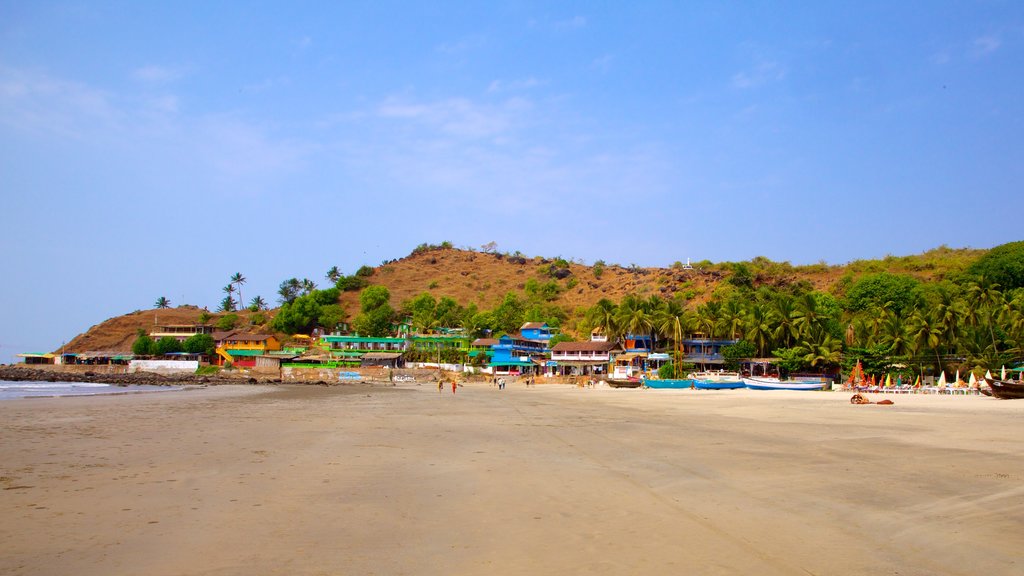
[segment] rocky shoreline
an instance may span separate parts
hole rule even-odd
[[[125,386],[130,385],[164,385],[169,386],[194,385],[247,384],[281,384],[281,378],[261,378],[238,375],[234,377],[222,375],[176,374],[171,375],[142,372],[132,373],[107,373],[87,372],[81,373],[63,372],[14,366],[1,366],[0,371],[0,380],[20,381],[71,382],[100,383]]]

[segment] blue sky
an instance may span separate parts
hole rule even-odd
[[[1024,160],[1024,5],[1018,2],[570,3],[535,2],[407,3],[12,2],[0,0],[0,238],[7,280],[0,285],[0,362],[21,350],[49,350],[109,316],[151,307],[157,297],[214,308],[229,275],[239,270],[250,279],[243,291],[272,301],[279,282],[293,276],[321,279],[332,264],[349,274],[361,265],[404,256],[423,241],[476,247],[494,240],[501,251],[663,266],[678,260],[740,261],[761,255],[798,264],[917,253],[940,245],[984,248],[1020,239]]]

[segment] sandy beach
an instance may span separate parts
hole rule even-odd
[[[892,396],[895,406],[850,406],[848,393],[581,389],[565,386],[509,387],[502,392],[484,383],[438,392],[436,386],[221,386],[187,391],[90,398],[23,399],[0,402],[0,573],[9,575],[462,574],[1020,574],[1024,568],[1024,403],[982,397]]]

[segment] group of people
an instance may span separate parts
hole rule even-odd
[[[441,378],[438,382],[439,394],[443,392],[445,385],[445,380]],[[455,395],[458,384],[456,380],[452,378],[451,383],[452,394]]]

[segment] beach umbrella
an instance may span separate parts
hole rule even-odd
[[[990,370],[986,370],[985,378],[988,379],[992,379],[992,375]]]
[[[958,384],[960,381],[960,373],[959,369],[957,369],[954,381],[954,385]]]
[[[887,373],[885,378],[884,387],[889,388],[893,387],[892,386],[891,375]]]
[[[920,376],[919,374],[916,378],[914,385],[914,388],[920,388],[921,384],[920,380]]]
[[[968,383],[972,388],[976,386],[977,382],[977,379],[973,371],[970,373],[970,377]]]
[[[1001,380],[1005,380],[1006,378],[1006,369],[1004,364],[1001,369]],[[991,377],[987,375],[988,378],[992,378]]]
[[[938,381],[938,386],[942,388],[946,387],[947,383],[947,381],[945,375],[944,370],[940,372],[940,377]]]
[[[897,376],[896,387],[902,387],[902,379],[901,375],[899,375]]]

